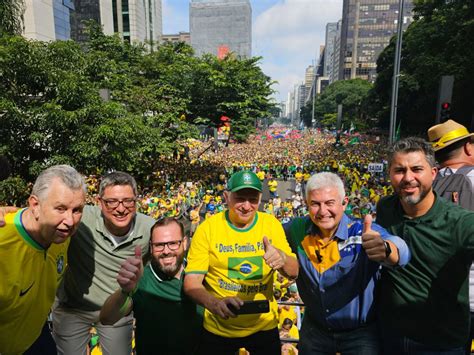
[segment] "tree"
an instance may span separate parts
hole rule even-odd
[[[23,14],[25,9],[24,0],[2,0],[0,3],[0,36],[9,35],[19,35],[22,33],[23,19]]]
[[[474,43],[474,3],[469,0],[448,1],[437,0],[433,1],[417,1],[414,8],[415,20],[404,33],[401,63],[400,85],[398,103],[398,116],[403,122],[402,126],[411,132],[417,132],[425,134],[428,127],[434,124],[438,87],[441,75],[454,75],[455,79],[453,91],[452,112],[452,118],[469,127],[474,111],[472,104],[472,95],[474,91],[474,49],[471,44]],[[393,72],[393,59],[395,43],[394,37],[389,45],[381,54],[377,62],[377,69],[378,75],[369,99],[372,114],[378,117],[382,126],[387,127],[388,123],[391,92],[391,83]]]
[[[258,66],[259,57],[247,59],[237,59],[230,55],[222,60],[210,55],[205,55],[197,64],[192,73],[190,90],[191,98],[188,108],[192,122],[215,126],[219,125],[221,116],[231,117],[231,136],[239,141],[244,141],[253,132],[257,120],[270,116],[270,109],[276,105],[268,98],[274,91],[270,88],[273,83],[269,77],[264,74]]]
[[[365,100],[371,87],[370,83],[361,79],[354,79],[352,80],[336,81],[330,85],[317,97],[315,107],[315,117],[327,126],[336,125],[337,111],[338,104],[343,104],[343,123],[347,128],[352,120],[358,128],[364,128],[368,125],[367,120]]]
[[[258,58],[239,60],[230,56],[221,61],[212,56],[195,57],[192,48],[185,44],[163,44],[150,54],[142,46],[123,43],[118,36],[105,36],[99,25],[92,22],[87,26],[88,42],[80,44],[73,41],[39,42],[13,36],[0,36],[0,121],[0,156],[6,157],[13,176],[32,182],[41,170],[53,164],[64,163],[71,164],[85,174],[100,174],[113,169],[128,171],[143,181],[155,171],[157,162],[181,149],[180,141],[198,135],[196,124],[203,122],[212,126],[219,125],[222,114],[231,117],[232,137],[244,141],[254,129],[254,122],[270,115],[270,109],[275,105],[269,101],[272,82],[258,67]],[[10,191],[22,191],[22,185],[16,179],[1,185]],[[99,94],[102,89],[108,90],[110,98],[103,100]]]

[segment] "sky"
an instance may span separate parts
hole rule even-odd
[[[314,63],[319,56],[319,47],[325,42],[325,27],[328,22],[337,22],[342,16],[342,0],[250,0],[252,8],[252,55],[264,57],[259,61],[263,72],[279,83],[272,86],[277,91],[274,98],[278,101],[286,101],[288,92],[293,90],[294,85],[303,83],[305,70],[308,66]],[[189,0],[162,0],[163,12],[163,33],[168,34],[189,31]]]

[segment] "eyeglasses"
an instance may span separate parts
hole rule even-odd
[[[163,243],[151,243],[152,248],[156,251],[160,252],[164,251],[166,245],[167,247],[168,245],[168,249],[172,251],[178,250],[181,245],[182,241],[183,240],[176,240],[174,241],[167,242]]]
[[[131,208],[136,206],[136,199],[132,198],[127,198],[122,200],[112,199],[105,199],[101,198],[101,199],[105,204],[107,208],[114,209],[118,207],[121,203],[125,208]]]

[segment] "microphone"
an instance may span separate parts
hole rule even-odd
[[[316,256],[319,263],[321,263],[323,259],[322,255],[321,255],[319,250],[317,248],[316,251]]]

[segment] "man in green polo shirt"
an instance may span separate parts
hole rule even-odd
[[[463,354],[469,331],[468,276],[474,252],[474,214],[439,197],[432,191],[432,184],[437,172],[433,150],[430,144],[419,138],[408,138],[394,143],[389,154],[389,175],[396,195],[382,199],[377,206],[377,222],[392,234],[402,237],[410,248],[412,256],[411,261],[403,268],[383,270],[378,301],[378,311],[382,327],[384,354]]]
[[[202,309],[183,294],[182,289],[184,274],[185,255],[188,241],[185,237],[183,225],[170,216],[156,222],[151,231],[150,249],[152,256],[151,262],[143,268],[140,247],[134,257],[128,258],[122,265],[117,277],[120,288],[106,300],[100,314],[101,322],[106,325],[112,325],[133,311],[136,319],[136,327],[135,338],[137,355],[161,353],[166,354],[193,354],[202,324]]]
[[[58,354],[86,354],[86,345],[89,340],[91,327],[97,328],[103,354],[122,355],[129,355],[131,351],[133,324],[133,315],[125,317],[112,326],[105,326],[99,323],[100,310],[104,302],[116,289],[116,275],[122,263],[129,257],[133,256],[136,247],[140,247],[145,256],[149,248],[150,230],[155,221],[150,217],[136,212],[137,186],[135,179],[127,173],[118,171],[107,174],[102,180],[99,187],[98,206],[85,206],[81,223],[68,248],[68,265],[63,281],[57,291],[57,301],[53,310],[53,337],[56,342]]]

